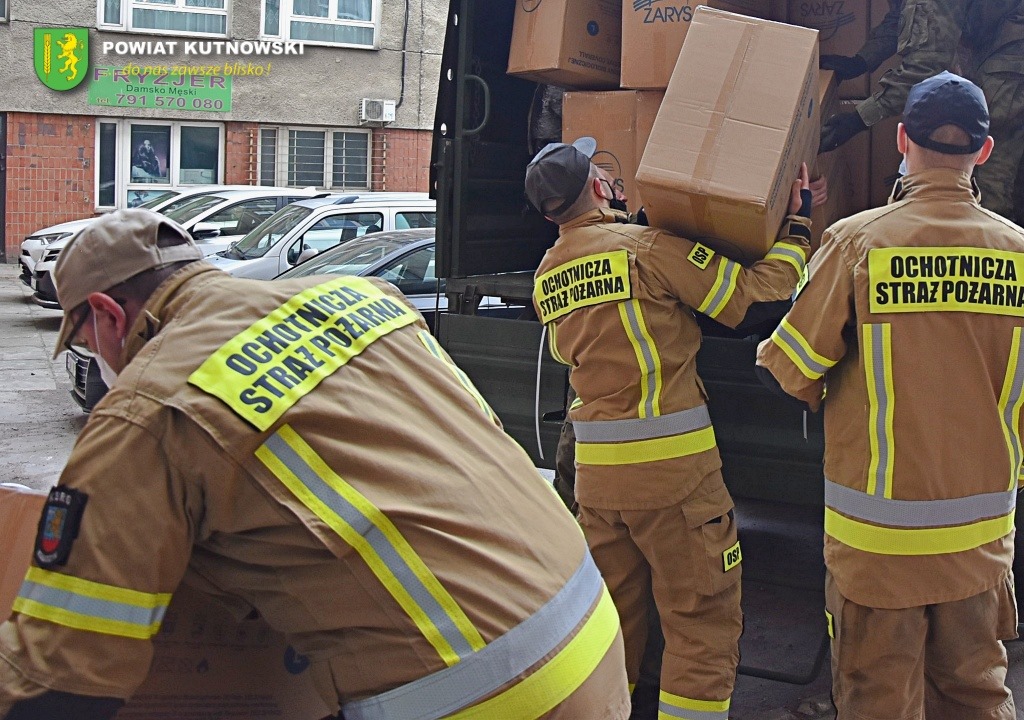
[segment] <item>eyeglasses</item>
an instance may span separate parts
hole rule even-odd
[[[80,316],[74,323],[71,331],[64,342],[64,349],[70,351],[73,349],[78,352],[86,351],[86,353],[90,352],[87,346],[83,343],[75,341],[85,323],[91,314],[91,306],[87,303],[83,303],[84,309]]]

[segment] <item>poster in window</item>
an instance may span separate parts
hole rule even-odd
[[[133,125],[131,131],[132,152],[131,159],[131,183],[169,183],[168,171],[170,136],[170,127],[164,126],[153,126]]]

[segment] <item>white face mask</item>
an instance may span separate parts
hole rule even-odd
[[[906,157],[904,156],[898,170],[899,174],[901,177],[906,175],[908,171],[907,170],[907,166]]]
[[[94,356],[100,371],[101,378],[108,388],[112,387],[118,376],[118,375],[97,350]],[[95,311],[92,315],[95,335],[98,343],[98,332]],[[124,339],[121,340],[122,349],[124,345]]]

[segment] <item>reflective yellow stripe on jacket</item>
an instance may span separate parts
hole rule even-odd
[[[623,465],[672,459],[710,450],[716,446],[715,434],[705,405],[658,417],[605,421],[573,422],[576,438],[576,461],[585,465]]]
[[[171,593],[148,593],[86,580],[68,575],[30,567],[12,609],[22,614],[74,629],[138,639],[148,639],[157,633],[171,598]]]
[[[425,331],[419,331],[418,336],[422,343],[432,355],[446,366],[464,389],[472,396],[477,404],[490,420],[497,423],[497,418],[492,409],[463,370],[456,365],[445,353],[432,335]]]
[[[936,500],[893,500],[893,472],[895,447],[893,425],[895,399],[892,375],[891,328],[889,324],[865,324],[862,329],[863,359],[869,400],[868,429],[871,455],[865,492],[825,480],[825,530],[828,535],[849,546],[871,553],[890,555],[931,555],[967,551],[1001,538],[1013,529],[1017,479],[1021,462],[1020,439],[1018,432],[1024,374],[1019,354],[1020,328],[1016,329],[999,405],[1004,423],[1011,468],[1010,487],[1008,491]]]

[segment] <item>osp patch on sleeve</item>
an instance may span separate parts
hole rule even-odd
[[[727,549],[722,553],[723,561],[723,572],[727,572],[739,565],[742,561],[742,556],[740,543],[738,540],[733,546]]]
[[[49,492],[39,523],[34,553],[36,564],[45,569],[65,565],[70,554],[73,542],[77,536],[87,499],[86,493],[63,486],[56,486]]]
[[[706,246],[700,243],[696,243],[687,257],[690,262],[702,270],[707,268],[716,253]]]

